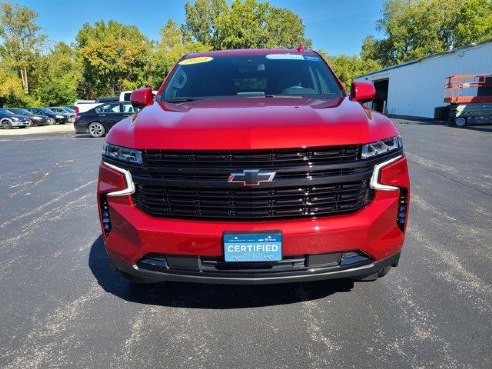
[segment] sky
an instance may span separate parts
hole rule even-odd
[[[157,0],[144,2],[124,0],[9,0],[29,7],[39,14],[38,23],[43,33],[47,34],[49,43],[53,44],[59,41],[70,43],[74,41],[78,31],[85,22],[93,23],[101,19],[106,21],[113,19],[122,23],[135,25],[149,38],[153,40],[159,40],[159,30],[168,19],[172,19],[179,24],[183,23],[185,14],[184,7],[186,0]],[[314,49],[321,49],[332,55],[346,54],[350,55],[359,54],[363,39],[370,34],[380,37],[375,28],[376,22],[380,16],[384,0],[270,0],[269,3],[275,6],[290,9],[302,18],[304,22],[306,36],[312,39]]]

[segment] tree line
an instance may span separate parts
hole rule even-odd
[[[230,3],[226,0],[194,0],[185,4],[185,21],[181,25],[169,19],[160,30],[160,40],[151,40],[136,27],[112,20],[83,25],[72,44],[59,42],[47,48],[47,38],[36,22],[38,15],[33,9],[13,3],[3,2],[0,7],[0,106],[56,105],[71,104],[78,98],[91,99],[145,86],[158,87],[178,58],[187,53],[214,50],[246,48],[294,48],[301,42],[306,49],[312,46],[311,40],[306,37],[304,24],[301,18],[291,10],[273,6],[266,1],[250,0],[234,0]],[[360,55],[330,55],[318,50],[330,63],[347,87],[356,76],[381,68],[445,51],[467,44],[492,39],[492,0],[386,0],[376,27],[385,36],[379,40],[369,35],[363,42]]]

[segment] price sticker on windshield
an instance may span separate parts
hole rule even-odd
[[[191,58],[183,60],[184,61],[179,62],[179,65],[190,65],[208,62],[214,59],[212,58],[214,57],[194,57],[196,58]]]

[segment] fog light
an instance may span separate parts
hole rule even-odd
[[[371,261],[372,260],[368,257],[359,252],[343,252],[342,257],[340,262],[340,266],[344,266],[363,263],[367,263]]]
[[[138,267],[143,269],[158,270],[166,269],[169,266],[165,257],[151,256],[140,260],[137,264]]]
[[[397,220],[397,224],[401,231],[404,231],[407,216],[408,198],[408,192],[406,189],[402,188],[400,190],[399,204],[398,209]]]
[[[108,203],[106,195],[101,195],[100,199],[101,215],[102,226],[104,231],[105,235],[109,234],[111,230],[111,223],[109,209]]]

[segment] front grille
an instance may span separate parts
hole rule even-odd
[[[369,204],[372,200],[373,192],[369,186],[369,180],[372,174],[374,162],[369,160],[360,160],[360,145],[348,145],[332,147],[264,150],[190,151],[143,150],[143,165],[129,167],[136,189],[133,197],[135,205],[144,212],[156,217],[219,220],[262,220],[317,217],[356,212]],[[276,173],[273,181],[256,186],[246,187],[239,183],[228,183],[228,178],[231,173],[241,171],[247,169],[267,170]]]
[[[148,214],[159,217],[255,220],[273,218],[287,218],[310,217],[354,212],[366,206],[371,201],[371,192],[366,179],[362,181],[339,184],[265,189],[253,188],[246,188],[233,190],[211,189],[176,188],[166,188],[154,186],[137,185],[134,197],[136,206]]]

